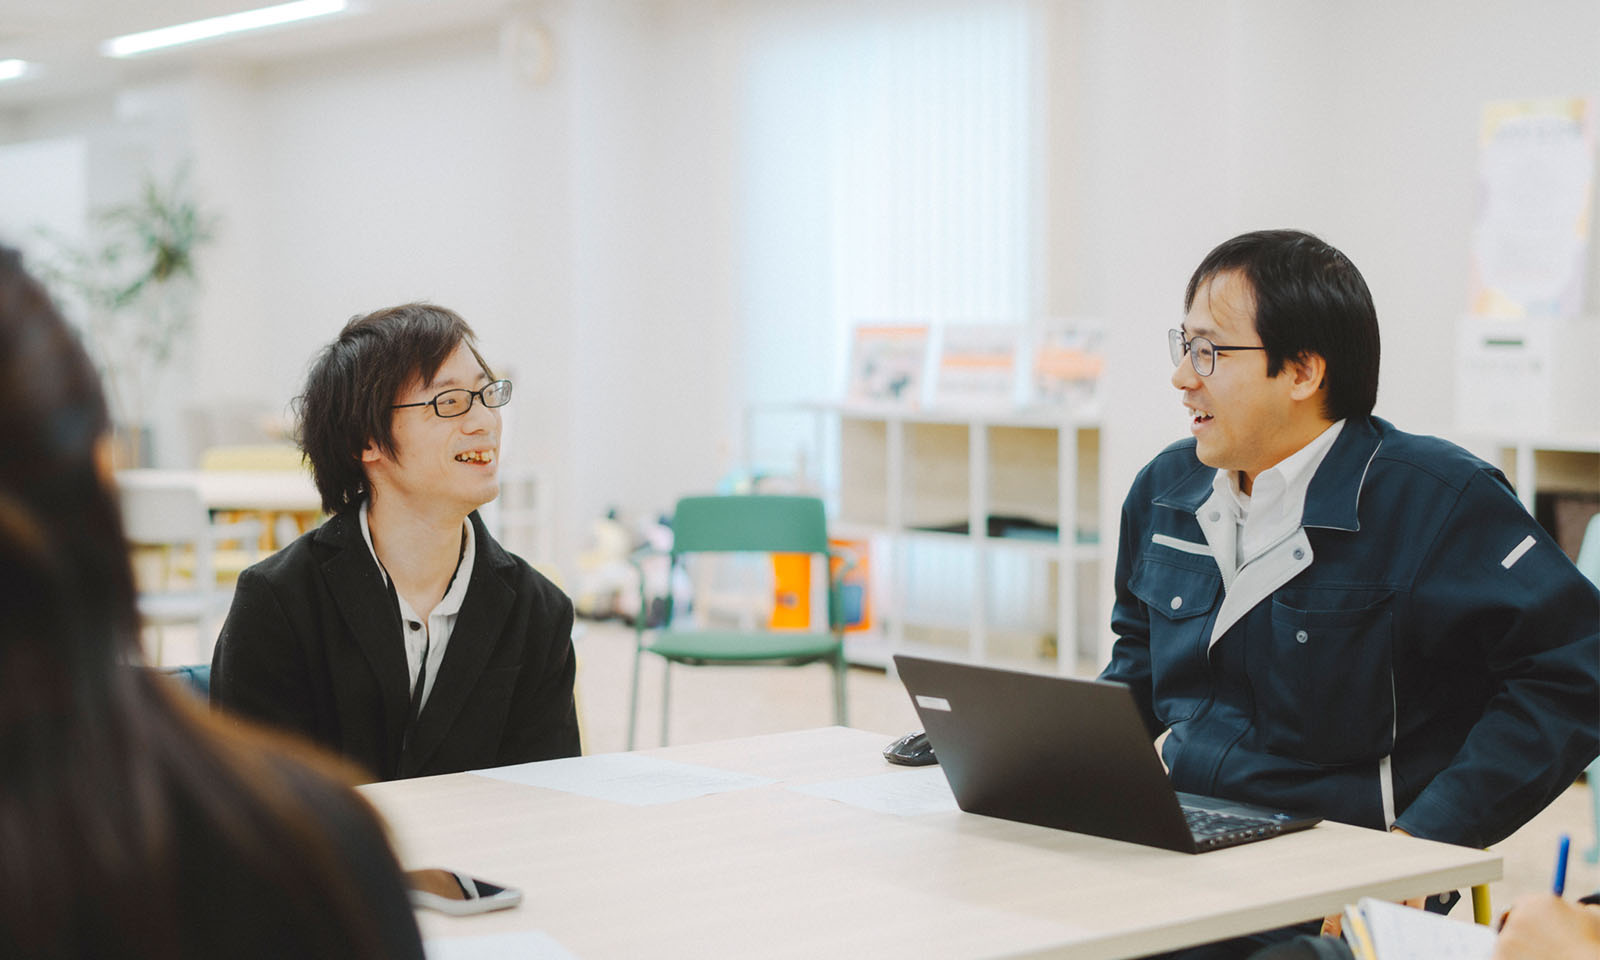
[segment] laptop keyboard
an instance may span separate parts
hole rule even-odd
[[[1183,811],[1196,843],[1203,850],[1231,846],[1278,834],[1282,827],[1271,819],[1238,816],[1185,806]]]

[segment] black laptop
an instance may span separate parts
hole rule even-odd
[[[1190,853],[1206,852],[1309,828],[1321,819],[1174,791],[1128,689],[1117,683],[1040,675],[895,654],[894,661],[962,811]]]

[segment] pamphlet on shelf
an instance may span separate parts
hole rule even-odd
[[[1034,334],[1030,401],[1039,405],[1069,408],[1091,416],[1099,411],[1099,386],[1104,364],[1103,346],[1104,326],[1102,320],[1081,318],[1051,318],[1036,322]]]
[[[1014,325],[957,324],[944,326],[941,331],[939,357],[935,381],[935,401],[941,407],[994,409],[1013,407],[1016,398],[1018,354],[1022,336],[1020,328]]]
[[[879,403],[902,407],[917,407],[921,402],[928,354],[929,326],[925,323],[861,323],[853,329],[847,395],[852,402]]]

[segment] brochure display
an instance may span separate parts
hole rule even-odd
[[[847,393],[851,401],[862,403],[880,403],[903,407],[916,407],[921,403],[928,352],[929,328],[928,324],[860,324],[853,331]]]
[[[1021,328],[1010,325],[946,325],[941,332],[941,343],[935,383],[935,401],[938,406],[994,410],[1012,406],[1015,398],[1019,349],[1022,337]]]
[[[1038,323],[1034,342],[1030,400],[1038,405],[1068,407],[1092,416],[1099,411],[1099,385],[1104,363],[1102,342],[1104,334],[1103,322],[1097,320],[1052,318]]]

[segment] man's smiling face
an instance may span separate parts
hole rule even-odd
[[[384,453],[373,445],[364,453],[364,464],[370,484],[379,495],[399,494],[399,499],[432,509],[453,508],[463,516],[498,496],[498,447],[501,425],[501,413],[474,398],[467,414],[449,418],[439,417],[432,406],[414,406],[393,410],[394,456]],[[416,378],[393,400],[397,404],[424,403],[448,389],[479,390],[491,380],[465,344],[459,345],[442,365],[429,385]]]
[[[1175,368],[1170,381],[1182,392],[1184,404],[1190,415],[1190,428],[1197,441],[1196,454],[1201,462],[1214,468],[1240,471],[1246,476],[1245,490],[1256,475],[1292,454],[1303,441],[1295,423],[1292,366],[1286,363],[1277,376],[1267,377],[1267,354],[1263,350],[1217,351],[1213,373],[1200,377],[1187,356]],[[1201,285],[1184,320],[1183,331],[1186,337],[1204,337],[1214,343],[1235,346],[1261,346],[1255,326],[1255,298],[1247,279],[1237,271],[1224,271]]]

